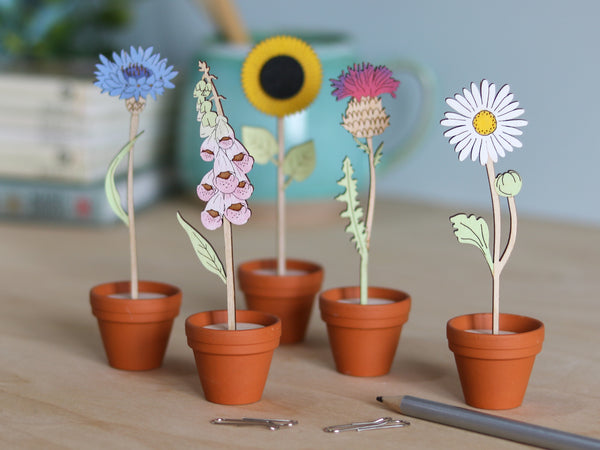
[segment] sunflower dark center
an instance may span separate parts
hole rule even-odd
[[[280,55],[269,59],[263,66],[260,72],[260,83],[266,94],[276,99],[284,100],[292,97],[300,91],[304,82],[304,72],[300,63],[294,58],[284,55]]]
[[[126,78],[133,78],[137,80],[143,78],[147,78],[152,74],[151,70],[144,66],[138,63],[130,63],[129,66],[122,68],[122,71]]]

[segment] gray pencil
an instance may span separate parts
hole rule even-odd
[[[513,420],[462,408],[410,396],[398,396],[394,397],[377,397],[377,400],[392,409],[402,414],[409,416],[497,437],[535,446],[551,449],[562,449],[577,450],[600,449],[600,440]]]

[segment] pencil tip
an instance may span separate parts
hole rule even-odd
[[[381,396],[377,396],[376,399],[378,402],[383,402],[383,397]]]

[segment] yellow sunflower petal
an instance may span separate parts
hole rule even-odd
[[[258,44],[250,51],[243,64],[241,76],[243,89],[248,99],[253,106],[262,112],[271,116],[282,117],[303,110],[313,102],[320,90],[322,79],[322,68],[318,57],[312,48],[305,42],[297,38],[289,36],[276,36],[266,39]]]

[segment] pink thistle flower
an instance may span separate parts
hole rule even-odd
[[[338,79],[330,79],[331,86],[335,88],[332,93],[338,101],[349,96],[359,101],[365,97],[375,98],[385,93],[389,93],[394,99],[396,96],[395,92],[400,83],[399,81],[393,78],[391,70],[384,66],[379,66],[375,67],[369,63],[365,64],[364,62],[360,65],[354,64],[353,68],[348,66],[348,73],[342,72]]]

